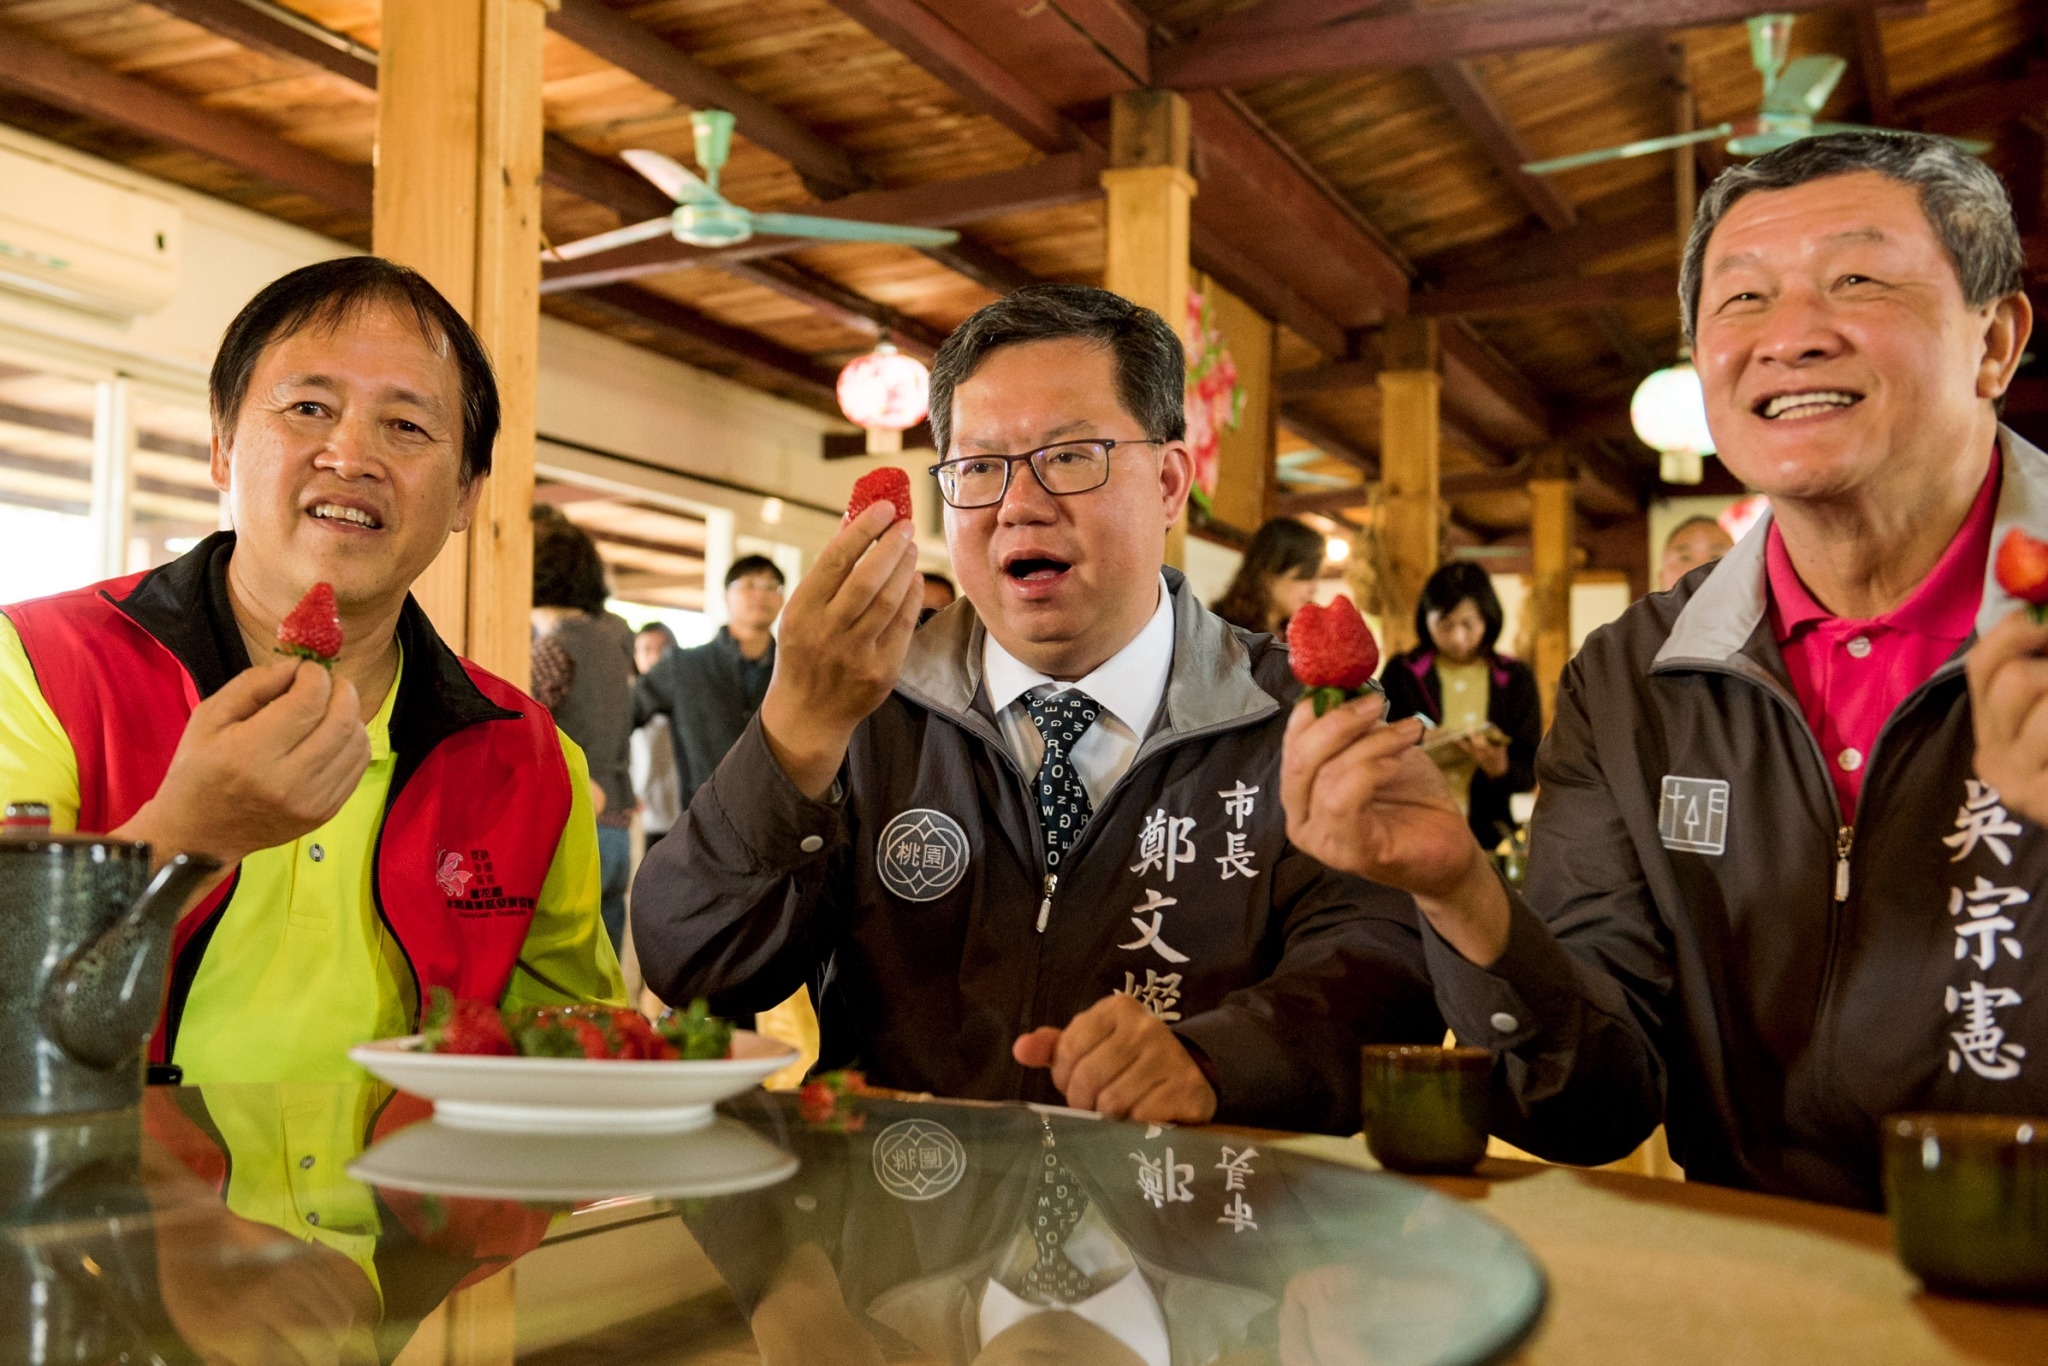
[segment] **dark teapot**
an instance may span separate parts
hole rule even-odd
[[[120,1109],[140,1102],[143,1078],[141,1050],[158,1018],[165,988],[174,924],[188,899],[219,867],[201,856],[178,855],[151,879],[150,846],[96,836],[56,835],[10,808],[7,827],[0,831],[0,1116],[53,1115]]]

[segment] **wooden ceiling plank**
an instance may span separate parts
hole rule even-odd
[[[1196,268],[1221,280],[1224,285],[1258,311],[1286,327],[1325,355],[1342,356],[1348,345],[1345,331],[1275,274],[1214,232],[1197,214],[1191,224],[1191,255]]]
[[[793,212],[845,219],[923,227],[956,228],[987,219],[1100,199],[1100,154],[1092,150],[1065,153],[1013,169],[895,189],[872,189],[800,207]],[[758,239],[739,248],[710,250],[663,238],[570,261],[543,263],[544,292],[584,287],[584,282],[607,283],[698,265],[799,250],[814,244],[802,239]],[[925,254],[972,278],[997,271],[993,253],[962,245],[929,250]],[[747,253],[747,257],[729,257],[734,250]]]
[[[1072,124],[1023,80],[1004,68],[917,0],[832,0],[834,7],[1038,149],[1048,153],[1072,150],[1083,141]]]
[[[1438,61],[1541,47],[1574,45],[1660,30],[1741,22],[1754,12],[1756,0],[1613,0],[1599,5],[1569,4],[1551,0],[1503,0],[1499,3],[1458,5],[1409,13],[1376,14],[1325,27],[1255,36],[1201,36],[1154,52],[1153,79],[1160,85],[1184,90],[1251,85],[1291,77],[1425,66]],[[1782,12],[1805,12],[1830,6],[1839,0],[1772,0]]]
[[[722,109],[734,114],[739,135],[790,163],[816,195],[856,190],[870,183],[846,152],[711,67],[686,54],[661,37],[593,0],[561,0],[560,7],[548,16],[548,26],[563,37],[689,107]]]
[[[1280,407],[1279,422],[1313,445],[1325,454],[1355,467],[1368,479],[1377,478],[1379,466],[1376,454],[1369,451],[1351,437],[1298,406],[1283,403]]]
[[[188,101],[141,80],[111,72],[65,50],[15,29],[0,30],[0,86],[202,153],[347,213],[369,218],[373,202],[370,169],[341,163],[288,141],[259,126]]]
[[[1003,294],[1040,281],[1038,277],[990,246],[964,234],[959,240],[949,246],[922,249],[922,254],[994,293]]]
[[[1676,265],[1654,269],[1561,277],[1508,284],[1445,289],[1415,294],[1410,301],[1410,312],[1420,316],[1451,317],[1504,316],[1589,309],[1631,300],[1675,298],[1677,287]]]
[[[1264,0],[1260,3],[1223,16],[1200,27],[1199,34],[1204,39],[1218,40],[1253,37],[1306,30],[1347,20],[1383,6],[1387,0]]]
[[[1948,90],[1933,100],[1916,100],[1901,109],[1902,120],[1925,131],[1958,137],[1993,129],[2016,118],[2039,114],[2048,104],[2048,62],[2035,61],[2024,75],[2007,81],[1972,87],[1958,94]]]
[[[1053,7],[1060,17],[1095,44],[1138,85],[1149,85],[1151,36],[1149,20],[1122,0],[1055,0]]]

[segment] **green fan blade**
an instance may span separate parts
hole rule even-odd
[[[1713,127],[1686,133],[1633,142],[1599,150],[1524,164],[1521,169],[1527,174],[1547,174],[1602,162],[1645,155],[1718,139],[1735,131],[1733,124],[1723,123]]]
[[[1762,114],[1810,117],[1819,112],[1848,67],[1843,59],[1830,55],[1809,55],[1792,61],[1768,90],[1761,108]]]
[[[639,173],[679,204],[710,204],[724,202],[716,190],[678,162],[662,153],[646,149],[627,149],[621,153],[622,158]]]
[[[1773,128],[1731,139],[1725,149],[1732,155],[1743,157],[1758,157],[1814,135],[1816,130],[1809,127],[1797,129]]]
[[[959,240],[959,233],[949,230],[919,228],[824,217],[775,213],[755,213],[750,216],[756,232],[824,240],[886,243],[920,247],[937,247],[949,245]]]

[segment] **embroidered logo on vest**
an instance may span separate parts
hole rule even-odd
[[[496,881],[489,850],[472,848],[466,856],[473,871],[463,869],[463,855],[442,851],[436,874],[437,883],[447,896],[447,907],[465,917],[511,916],[529,912],[537,905],[534,897],[508,895],[503,887]]]
[[[877,1134],[872,1152],[872,1165],[877,1180],[888,1193],[905,1201],[924,1201],[940,1197],[954,1188],[966,1173],[966,1156],[962,1144],[946,1127],[927,1120],[911,1119],[894,1123]]]
[[[1723,780],[1667,775],[1662,783],[1658,822],[1661,843],[1668,849],[1718,856],[1725,853],[1730,784]]]
[[[437,851],[438,865],[435,875],[438,884],[443,892],[451,898],[458,898],[463,895],[466,885],[473,875],[461,867],[461,854],[445,851]]]
[[[878,842],[876,856],[878,874],[886,887],[897,896],[916,903],[934,900],[953,890],[965,875],[969,861],[969,844],[965,831],[954,818],[935,809],[911,809],[900,814],[885,827]]]

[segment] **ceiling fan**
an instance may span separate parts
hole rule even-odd
[[[701,178],[665,154],[645,149],[627,149],[620,154],[627,163],[677,203],[673,213],[552,247],[543,253],[543,259],[572,260],[630,244],[667,236],[697,247],[720,248],[742,244],[757,233],[823,240],[884,243],[920,247],[946,246],[958,241],[958,232],[818,216],[750,211],[725,200],[718,188],[721,171],[728,158],[735,121],[733,114],[720,110],[702,110],[691,113],[696,159],[704,174]]]
[[[1547,174],[1611,160],[1634,157],[1728,137],[1726,149],[1731,155],[1755,157],[1813,135],[1854,131],[1884,131],[1861,125],[1815,121],[1848,66],[1844,58],[1820,53],[1788,61],[1793,14],[1773,13],[1754,16],[1747,21],[1753,63],[1763,78],[1763,100],[1756,116],[1674,135],[1632,142],[1609,148],[1528,163],[1521,168],[1529,174]],[[1982,152],[1987,144],[1957,140],[1966,151]]]

